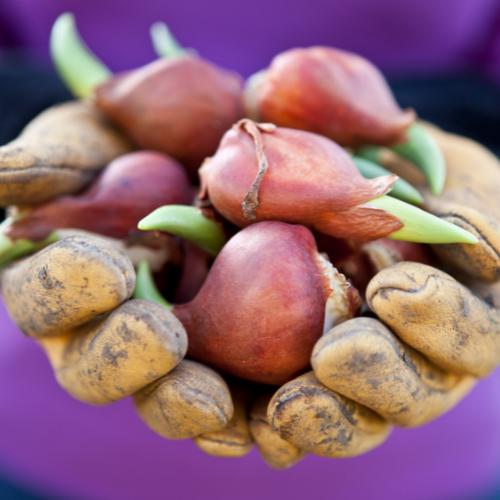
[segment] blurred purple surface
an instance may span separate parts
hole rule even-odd
[[[8,321],[2,308],[0,322],[0,470],[37,489],[66,498],[145,499],[169,498],[194,500],[200,498],[234,499],[301,498],[327,499],[414,500],[463,498],[488,489],[500,472],[500,371],[480,383],[467,399],[449,414],[419,430],[396,430],[386,444],[370,454],[355,459],[333,460],[309,457],[291,470],[279,472],[268,469],[255,452],[240,460],[224,460],[205,456],[190,442],[165,441],[148,430],[135,415],[130,400],[102,408],[94,408],[75,401],[58,388],[43,353],[34,342],[26,338]],[[82,34],[94,51],[116,71],[147,63],[155,57],[148,37],[149,24],[158,20],[166,21],[180,41],[221,65],[249,74],[265,66],[277,52],[298,45],[327,44],[361,53],[387,71],[411,74],[468,70],[493,74],[500,80],[500,4],[499,0],[285,0],[242,2],[227,0],[167,2],[163,0],[128,2],[120,0],[80,1],[50,0],[0,0],[0,46],[21,47],[48,62],[48,34],[56,16],[67,9],[74,12]]]
[[[42,351],[32,340],[25,338],[7,318],[2,307],[0,314],[2,329],[0,337],[0,468],[19,480],[49,494],[70,498],[95,499],[186,499],[216,498],[220,500],[281,498],[284,494],[288,500],[309,498],[314,493],[314,500],[378,500],[399,499],[412,500],[464,498],[493,484],[500,467],[500,372],[485,380],[454,410],[434,423],[415,430],[396,430],[385,445],[371,453],[354,459],[334,460],[310,456],[294,468],[280,472],[269,469],[254,450],[247,458],[231,460],[207,457],[189,441],[166,441],[150,432],[135,415],[130,400],[100,408],[88,406],[73,400],[58,388]]]
[[[155,57],[147,34],[151,23],[158,20],[166,21],[182,44],[196,48],[203,55],[222,65],[248,74],[264,67],[277,52],[294,46],[318,44],[332,45],[359,52],[389,72],[444,72],[456,69],[483,70],[500,76],[500,1],[494,0],[284,0],[241,2],[226,0],[166,2],[162,0],[143,0],[124,4],[122,0],[79,1],[55,0],[2,0],[0,10],[0,42],[30,48],[34,54],[48,59],[48,35],[54,19],[63,11],[73,11],[83,36],[104,61],[116,69],[127,69],[150,61]]]

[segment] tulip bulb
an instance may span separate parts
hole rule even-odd
[[[218,255],[201,289],[193,300],[185,304],[173,306],[173,311],[188,332],[189,344],[188,356],[236,376],[257,382],[269,384],[281,384],[307,368],[315,341],[333,325],[352,317],[359,306],[359,294],[325,257],[318,253],[313,235],[306,227],[273,221],[251,225],[233,236]],[[155,299],[146,281],[139,277],[135,297]]]
[[[124,155],[111,162],[100,177],[95,180],[88,190],[79,195],[64,196],[34,208],[12,222],[6,229],[7,236],[12,239],[39,240],[45,238],[55,229],[67,228],[82,229],[116,238],[125,238],[136,229],[137,222],[159,205],[191,202],[193,191],[182,166],[170,158],[160,153],[149,151],[141,151]]]
[[[383,76],[377,68],[367,60],[356,54],[328,47],[292,48],[276,56],[268,69],[258,73],[248,81],[245,94],[248,115],[260,121],[269,121],[282,126],[307,130],[327,136],[345,146],[355,146],[365,144],[391,144],[404,140],[406,130],[416,117],[412,110],[400,110]]]
[[[163,58],[130,72],[112,77],[95,89],[95,98],[98,108],[130,138],[138,147],[161,151],[175,158],[188,168],[193,176],[206,157],[214,153],[223,134],[232,124],[243,116],[242,83],[238,74],[224,70],[197,56],[188,53],[174,58]]]
[[[200,171],[202,186],[201,196],[207,196],[217,210],[227,219],[241,227],[263,220],[277,220],[302,224],[334,237],[366,241],[388,236],[398,239],[430,243],[477,243],[477,239],[471,233],[404,202],[384,195],[390,190],[398,177],[391,175],[368,179],[362,177],[349,155],[333,141],[319,135],[304,131],[279,127],[272,124],[259,124],[244,118],[225,134],[215,155],[204,163]]]

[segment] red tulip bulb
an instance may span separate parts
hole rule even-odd
[[[268,121],[282,126],[312,131],[326,136],[345,146],[368,144],[390,145],[404,140],[407,128],[414,122],[415,114],[410,110],[400,110],[383,76],[375,66],[361,56],[341,50],[325,47],[289,49],[275,57],[268,69],[256,74],[249,80],[245,93],[248,115],[259,121]]]
[[[277,127],[270,124],[257,124],[249,120],[241,120],[225,134],[215,155],[204,163],[200,171],[203,192],[223,216],[240,227],[262,220],[278,220],[306,225],[333,236],[361,240],[375,239],[385,236],[402,227],[400,220],[386,211],[361,205],[388,192],[398,177],[391,175],[368,180],[362,177],[348,154],[334,142],[326,138],[309,132]]]
[[[194,174],[205,158],[214,153],[223,134],[232,124],[243,116],[242,81],[238,74],[221,69],[197,56],[186,55],[170,59],[163,58],[135,70],[109,79],[95,89],[96,104],[127,136],[141,148],[158,150],[176,158]]]
[[[181,165],[174,160],[160,153],[147,151],[128,153],[113,161],[84,193],[73,196],[64,196],[34,208],[18,219],[14,220],[7,230],[7,235],[12,239],[39,240],[45,238],[54,230],[62,228],[82,229],[117,238],[126,238],[130,232],[136,231],[139,220],[159,206],[169,204],[190,204],[194,195],[194,191]]]
[[[359,302],[357,293],[326,259],[318,253],[313,235],[306,227],[271,221],[253,225],[239,232],[225,245],[215,261],[202,288],[190,303],[174,306],[173,311],[185,326],[189,339],[189,356],[229,373],[252,381],[270,384],[282,384],[308,367],[313,346],[324,330],[353,316]]]

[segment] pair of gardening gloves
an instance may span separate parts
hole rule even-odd
[[[497,158],[477,143],[426,125],[445,157],[448,173],[444,193],[437,197],[427,192],[417,171],[387,150],[380,160],[388,168],[421,187],[427,210],[473,233],[479,241],[478,245],[454,244],[433,246],[440,268],[414,262],[399,262],[389,254],[378,260],[378,271],[366,288],[366,314],[339,324],[319,338],[311,355],[311,370],[278,388],[226,379],[209,367],[185,358],[189,338],[180,322],[169,309],[153,302],[131,298],[135,289],[135,268],[124,248],[105,238],[77,232],[4,269],[1,278],[2,295],[10,315],[22,331],[44,348],[60,386],[75,398],[91,404],[106,404],[132,396],[139,417],[154,431],[168,439],[193,439],[202,450],[217,456],[244,456],[256,444],[266,462],[277,469],[291,466],[308,453],[331,457],[358,456],[384,443],[393,426],[414,427],[431,422],[460,402],[481,378],[490,374],[500,362],[500,170]],[[45,198],[49,186],[74,185],[86,180],[93,167],[84,161],[80,170],[54,169],[30,184],[30,190],[9,191],[14,204],[23,192],[29,200]],[[44,158],[18,158],[20,171],[29,178]],[[107,136],[110,158],[127,150],[117,137]],[[97,136],[83,138],[96,155],[106,149],[93,142],[104,136],[101,130]],[[95,158],[95,165],[106,163],[109,158]]]

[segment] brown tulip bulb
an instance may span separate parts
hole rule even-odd
[[[402,224],[398,218],[385,211],[362,205],[367,202],[388,192],[398,177],[391,175],[368,180],[362,177],[348,154],[334,142],[317,134],[265,124],[258,124],[246,119],[237,123],[225,134],[215,155],[206,161],[200,171],[202,186],[202,196],[208,196],[215,208],[226,218],[240,227],[262,220],[278,220],[306,225],[328,235],[359,240],[369,240],[383,237],[401,228]]]
[[[268,121],[280,126],[307,130],[327,136],[344,146],[356,146],[364,144],[390,145],[404,140],[406,129],[415,121],[415,113],[410,110],[400,110],[383,76],[375,66],[359,55],[328,47],[293,48],[280,54],[274,58],[269,68],[251,77],[244,92],[248,115],[259,121]]]
[[[54,230],[64,228],[82,229],[117,238],[125,238],[132,232],[136,230],[139,220],[159,206],[169,204],[190,204],[194,195],[194,191],[181,165],[164,154],[148,151],[140,151],[123,155],[112,162],[87,190],[79,195],[61,197],[33,208],[21,217],[14,220],[7,230],[7,235],[12,239],[39,240],[45,238]]]
[[[95,100],[97,105],[125,134],[131,140],[141,148],[158,150],[175,158],[188,168],[193,176],[205,158],[214,153],[223,134],[232,124],[243,116],[242,80],[237,74],[222,69],[194,55],[186,55],[175,58],[162,58],[138,69],[111,78],[95,89]]]
[[[313,235],[306,227],[273,221],[256,224],[242,230],[229,240],[217,257],[200,291],[190,303],[174,306],[173,310],[188,332],[189,342],[188,356],[238,377],[266,384],[281,384],[306,369],[309,365],[312,349],[317,339],[334,324],[352,317],[359,304],[359,296],[342,275],[317,250]]]

